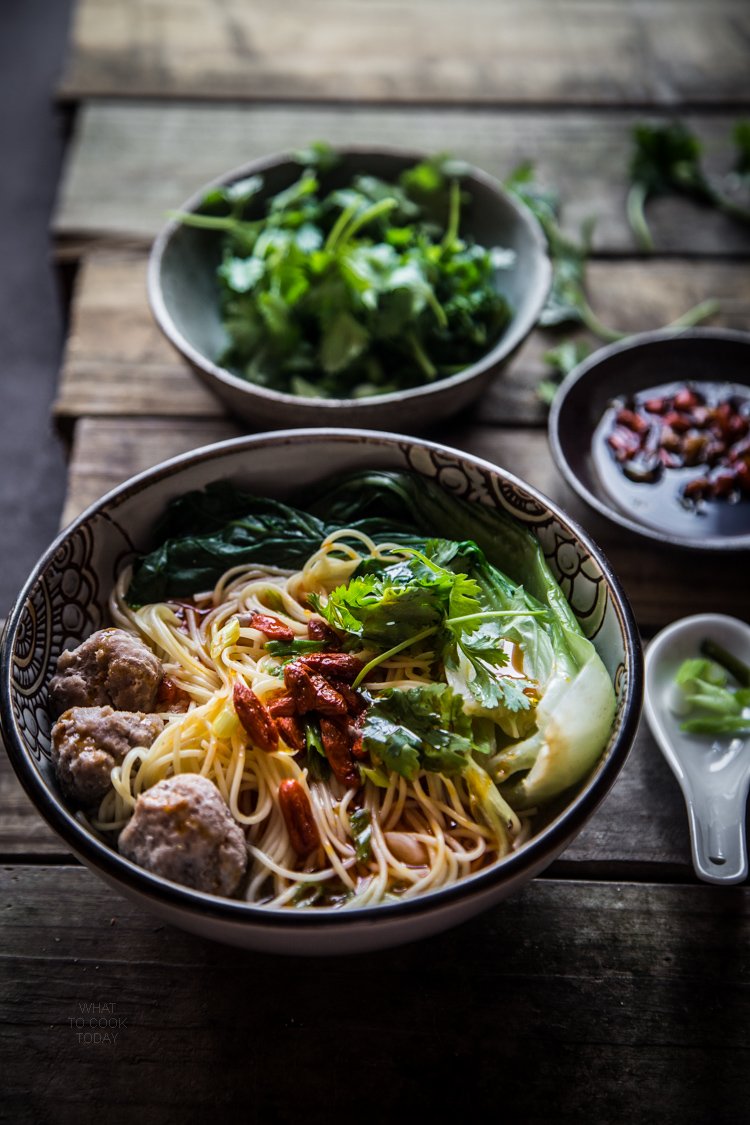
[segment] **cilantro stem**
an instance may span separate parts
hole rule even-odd
[[[645,216],[644,208],[648,193],[648,187],[641,181],[635,181],[629,190],[626,207],[628,221],[635,235],[638,246],[641,251],[651,253],[654,249],[653,240]]]
[[[690,327],[711,316],[718,312],[721,306],[719,302],[715,299],[709,299],[694,306],[665,327],[670,328],[681,328]]]
[[[331,230],[326,241],[324,248],[324,252],[330,252],[335,249],[336,244],[342,232],[354,215],[363,200],[363,196],[358,196],[349,206],[342,211]]]
[[[467,615],[445,619],[444,624],[451,627],[466,621],[475,620],[485,620],[504,617],[527,616],[537,617],[546,615],[547,611],[543,609],[535,610],[522,610],[515,609],[511,610],[487,611]]]
[[[595,335],[605,342],[611,343],[617,342],[627,337],[627,333],[619,332],[604,325],[597,317],[591,308],[581,289],[580,294],[580,302],[578,306],[581,319],[585,326]]]
[[[224,230],[228,231],[246,225],[233,216],[210,216],[176,210],[167,212],[167,217],[179,220],[185,225],[206,229]]]
[[[431,287],[425,292],[427,302],[434,313],[441,327],[445,328],[448,324],[447,316],[445,312],[434,293]]]
[[[363,668],[354,681],[353,686],[356,690],[371,670],[387,659],[428,636],[438,631],[440,625],[435,625],[425,629],[413,637],[409,638],[383,653],[374,658]]]
[[[413,329],[409,329],[406,334],[408,340],[411,346],[414,357],[426,378],[431,381],[435,379],[438,372],[421,346],[417,337]]]
[[[354,215],[358,202],[352,205],[343,212],[333,229],[326,243],[325,249],[329,251],[338,251],[356,234],[359,229],[381,215],[386,214],[398,206],[398,201],[390,197],[373,204],[358,215]],[[347,215],[346,224],[341,224],[341,219]]]
[[[458,237],[460,218],[460,209],[461,201],[459,180],[455,178],[451,180],[450,189],[450,199],[449,222],[446,232],[441,242],[441,255],[450,248],[454,240]]]

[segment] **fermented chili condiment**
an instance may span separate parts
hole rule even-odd
[[[611,425],[605,440],[609,450],[627,478],[638,483],[650,484],[658,481],[665,470],[701,467],[700,471],[682,486],[682,495],[687,502],[725,498],[733,501],[750,494],[750,399],[734,394],[710,401],[707,393],[695,384],[672,388],[672,393],[645,392],[634,399],[613,403]]]
[[[697,380],[660,385],[611,402],[596,428],[591,440],[591,458],[595,472],[595,489],[631,519],[666,536],[679,536],[688,539],[744,536],[750,532],[750,386],[720,381]]]

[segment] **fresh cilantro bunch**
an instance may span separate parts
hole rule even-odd
[[[295,155],[302,168],[300,178],[278,194],[261,201],[263,178],[258,176],[207,193],[200,214],[176,213],[183,223],[223,232],[223,258],[218,270],[222,318],[230,343],[216,361],[254,384],[306,397],[366,397],[412,387],[453,374],[474,363],[493,346],[511,320],[511,309],[496,287],[496,270],[509,264],[507,252],[483,248],[460,233],[462,211],[472,200],[460,187],[467,166],[440,156],[405,171],[394,184],[369,175],[355,176],[349,185],[326,191],[326,178],[338,162],[334,150],[317,144]]]

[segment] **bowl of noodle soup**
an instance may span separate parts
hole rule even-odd
[[[642,693],[641,650],[630,606],[606,560],[582,529],[533,488],[484,461],[428,441],[357,430],[293,430],[236,439],[188,453],[142,474],[112,491],[71,523],[38,563],[9,615],[2,648],[0,712],[8,755],[34,805],[74,853],[105,881],[164,920],[207,937],[252,949],[295,954],[355,952],[408,942],[460,923],[503,899],[546,868],[575,837],[609,791],[635,738]],[[176,704],[157,703],[165,727],[149,747],[135,746],[118,762],[105,796],[85,809],[70,796],[54,766],[51,685],[59,657],[99,631],[114,629],[136,636],[158,655]],[[227,894],[187,884],[117,840],[136,820],[132,810],[153,788],[179,776],[202,776],[247,846],[247,867]],[[596,746],[581,733],[570,753],[590,754],[584,772],[562,773],[553,786],[539,750],[543,705],[529,671],[529,641],[536,626],[565,639],[573,668],[586,669],[578,710],[597,689],[612,697]],[[193,495],[208,496],[218,480],[260,499],[250,522],[271,530],[258,556],[223,568],[195,547],[170,559],[180,572],[160,599],[164,553],[147,554]],[[400,512],[383,536],[356,484],[334,490],[342,517],[334,531],[295,509],[291,524],[276,527],[274,505],[291,505],[303,485],[314,513],[332,478],[363,472],[407,475],[415,483],[423,529],[408,528]],[[429,590],[417,610],[432,613],[446,589],[452,609],[401,641],[398,613],[386,614],[389,641],[377,640],[378,618],[369,608],[385,573],[407,600],[416,576]],[[489,704],[479,696],[479,671],[500,667],[511,712],[487,742]],[[439,514],[458,506],[484,552],[460,544],[471,564],[458,562]],[[512,620],[506,651],[492,666],[473,652],[489,619]],[[505,579],[485,563],[497,552],[511,564],[530,549],[539,573]],[[495,590],[494,610],[470,600],[479,588]],[[502,785],[514,754],[532,758]],[[557,580],[547,605],[543,600],[547,573]],[[464,587],[464,570],[479,581]]]

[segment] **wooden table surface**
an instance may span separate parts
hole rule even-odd
[[[477,1110],[522,1122],[737,1122],[750,1120],[750,1068],[748,1062],[750,899],[747,885],[726,889],[699,884],[692,872],[686,817],[677,785],[643,723],[628,763],[604,805],[558,861],[514,898],[452,932],[391,952],[321,960],[253,955],[185,935],[129,904],[74,860],[35,812],[0,754],[3,1094],[0,1122],[48,1122],[191,1122],[213,1111],[256,1122],[400,1119],[406,1113],[432,1111],[438,1121]],[[750,9],[744,0],[286,0],[80,0],[60,97],[75,106],[75,124],[53,226],[57,256],[76,269],[69,338],[54,419],[71,446],[65,523],[113,485],[169,456],[246,430],[200,385],[154,326],[144,293],[147,249],[166,212],[219,172],[263,154],[318,139],[396,144],[455,153],[502,177],[526,157],[563,194],[563,228],[574,234],[589,215],[598,218],[587,286],[600,318],[628,333],[658,327],[708,297],[722,302],[713,324],[750,329],[750,230],[684,200],[657,200],[648,206],[657,253],[639,257],[624,214],[630,129],[639,119],[679,116],[706,142],[708,168],[725,170],[728,133],[737,117],[750,115]],[[586,510],[561,480],[548,452],[543,405],[535,392],[551,337],[538,330],[484,399],[470,412],[430,436],[498,463],[540,487],[592,531],[626,586],[644,636],[685,614],[714,609],[750,620],[748,558],[692,557],[636,541]],[[85,1038],[93,1008],[121,1021],[110,1044]]]

